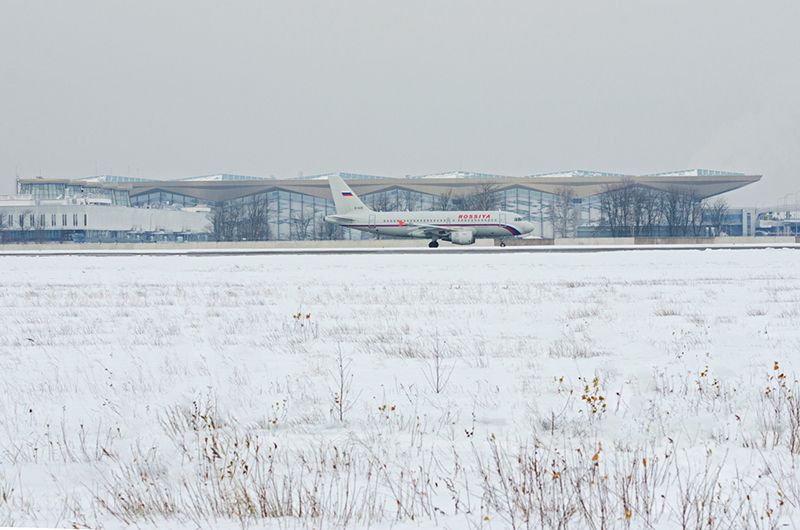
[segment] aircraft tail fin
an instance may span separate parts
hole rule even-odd
[[[345,214],[354,211],[370,211],[358,197],[353,193],[351,189],[339,175],[329,175],[328,179],[337,215]]]

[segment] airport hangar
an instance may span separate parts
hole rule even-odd
[[[155,180],[111,175],[73,179],[17,179],[17,196],[0,199],[0,226],[5,232],[7,241],[32,240],[52,241],[89,240],[187,241],[209,239],[211,211],[216,207],[266,198],[269,205],[270,239],[286,240],[299,238],[292,226],[300,216],[310,220],[306,238],[317,238],[324,216],[335,213],[326,174],[282,179],[219,174],[175,180]],[[617,184],[630,183],[652,190],[692,189],[697,200],[712,197],[758,181],[761,175],[695,169],[647,175],[634,175],[581,171],[575,171],[518,177],[462,172],[400,177],[385,177],[337,172],[367,204],[378,209],[436,209],[442,195],[467,196],[487,183],[497,196],[496,207],[519,214],[536,225],[535,237],[554,237],[549,206],[563,187],[571,189],[575,219],[571,236],[588,237],[599,235],[601,194]],[[731,209],[727,222],[729,235],[753,235],[755,214],[745,209]],[[373,237],[369,234],[345,229],[338,237],[353,239]]]

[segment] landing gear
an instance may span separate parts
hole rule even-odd
[[[505,247],[506,245],[503,239],[501,239],[500,242],[500,247]]]
[[[429,245],[430,248],[436,248],[439,246],[438,241],[434,240],[430,242]]]

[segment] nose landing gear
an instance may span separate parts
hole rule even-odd
[[[436,248],[439,246],[438,241],[434,240],[430,242],[428,246],[431,248]]]

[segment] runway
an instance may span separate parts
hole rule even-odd
[[[206,249],[198,248],[178,249],[174,248],[162,249],[94,249],[80,248],[60,250],[46,249],[40,250],[30,249],[0,250],[0,257],[27,256],[55,257],[60,256],[91,256],[95,257],[110,256],[172,256],[181,255],[191,257],[227,256],[304,255],[323,255],[422,254],[432,255],[451,254],[481,254],[558,253],[575,254],[617,252],[645,251],[696,250],[700,251],[713,250],[754,250],[787,249],[800,250],[800,243],[765,243],[763,244],[729,244],[623,245],[608,245],[508,246],[504,247],[492,246],[433,248],[423,247],[351,248],[245,248]]]

